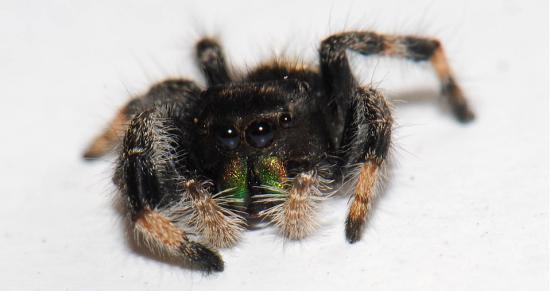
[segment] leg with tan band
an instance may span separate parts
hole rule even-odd
[[[352,75],[346,55],[346,50],[352,50],[367,56],[374,55],[396,57],[418,62],[430,62],[440,82],[441,91],[448,101],[456,118],[463,123],[473,119],[474,115],[466,99],[453,74],[441,44],[438,40],[413,36],[394,36],[362,31],[354,31],[336,34],[327,38],[322,42],[320,50],[321,70],[330,96],[349,96],[357,85]]]
[[[345,182],[351,186],[352,196],[351,204],[346,221],[346,237],[352,244],[360,239],[362,229],[366,221],[373,200],[381,183],[381,170],[385,165],[391,143],[391,134],[393,121],[390,108],[385,99],[378,91],[367,88],[358,88],[351,102],[346,118],[346,125],[342,141],[342,152],[345,165],[350,169]]]
[[[189,203],[182,186],[186,178],[184,177],[185,169],[173,161],[186,162],[177,147],[185,137],[177,135],[175,126],[176,118],[171,114],[171,110],[156,109],[146,111],[135,116],[130,123],[122,145],[122,150],[118,160],[114,180],[127,202],[128,214],[138,238],[143,238],[149,250],[188,260],[192,264],[208,271],[223,271],[223,262],[216,250],[190,239],[190,227],[182,228],[178,225],[186,224],[188,215],[186,211],[193,207],[186,207]]]

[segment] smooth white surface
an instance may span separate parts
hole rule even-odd
[[[250,0],[237,3],[206,1],[164,1],[1,1],[0,6],[0,148],[2,209],[0,213],[0,281],[2,290],[396,290],[548,290],[548,9],[546,1],[394,1],[274,1],[269,4]],[[322,228],[309,239],[296,243],[283,241],[272,228],[248,232],[237,247],[222,252],[227,267],[223,273],[207,276],[137,254],[128,247],[119,216],[111,204],[114,190],[110,181],[113,156],[91,164],[79,158],[84,148],[128,97],[169,76],[200,77],[191,58],[193,42],[203,33],[217,33],[223,41],[232,64],[238,68],[249,67],[279,51],[313,60],[320,38],[343,28],[375,29],[383,32],[424,34],[440,37],[479,118],[467,126],[460,125],[437,105],[437,85],[431,70],[395,61],[375,61],[352,55],[360,78],[384,90],[396,103],[396,165],[390,187],[379,200],[361,242],[351,246],[344,241],[345,198],[326,204]]]

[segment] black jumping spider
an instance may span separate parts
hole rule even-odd
[[[350,70],[346,50],[350,49],[361,54],[399,57],[417,62],[431,62],[441,83],[442,93],[447,99],[457,119],[463,122],[472,121],[473,115],[462,92],[453,77],[440,43],[433,39],[409,36],[393,36],[361,31],[352,31],[332,35],[321,42],[319,67],[280,62],[269,62],[241,75],[228,71],[220,45],[213,39],[203,39],[196,46],[197,61],[207,80],[207,88],[201,88],[193,82],[185,79],[167,80],[152,87],[147,93],[132,100],[120,110],[108,129],[96,139],[85,154],[87,158],[100,157],[122,141],[114,181],[124,198],[135,233],[144,240],[150,249],[181,257],[206,270],[223,271],[223,261],[215,248],[232,246],[237,243],[243,230],[257,218],[273,222],[288,239],[301,239],[314,231],[317,204],[339,185],[346,184],[352,198],[346,221],[345,236],[350,243],[358,241],[380,178],[380,169],[384,166],[390,144],[392,129],[392,115],[389,105],[380,92],[358,83]]]

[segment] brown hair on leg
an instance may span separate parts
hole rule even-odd
[[[292,186],[288,193],[288,199],[283,205],[283,210],[280,218],[276,222],[285,237],[296,240],[301,239],[312,233],[318,226],[315,218],[316,206],[313,200],[316,188],[316,181],[315,176],[305,174],[301,174],[296,177]]]
[[[385,55],[405,58],[415,61],[429,61],[431,64],[440,82],[442,94],[446,97],[457,119],[462,122],[466,122],[470,121],[474,118],[474,114],[469,107],[468,102],[461,89],[455,80],[454,75],[449,64],[441,42],[435,39],[411,36],[392,36],[384,35],[384,47],[383,54]]]
[[[103,133],[96,137],[84,153],[83,157],[87,159],[93,159],[98,158],[104,155],[116,147],[121,140],[128,125],[129,120],[127,112],[127,107],[125,107],[118,111],[118,112]]]
[[[279,229],[284,237],[294,240],[302,239],[311,234],[318,227],[317,218],[317,214],[320,202],[330,196],[330,194],[323,194],[330,189],[330,184],[332,181],[323,177],[318,173],[312,171],[299,174],[288,181],[289,188],[281,193],[269,194],[257,202],[275,202],[279,204],[259,214],[263,217],[270,218]]]
[[[461,89],[456,82],[445,55],[441,46],[439,45],[433,54],[430,61],[441,83],[443,95],[448,98],[451,107],[455,115],[460,121],[465,122],[473,120],[475,116],[469,106],[468,102]]]
[[[331,35],[322,42],[320,51],[321,59],[321,71],[330,93],[337,96],[349,96],[356,83],[349,67],[345,52],[348,48],[364,55],[374,55],[396,57],[410,60],[416,62],[430,62],[440,81],[442,93],[448,100],[457,119],[462,122],[469,122],[475,117],[462,91],[458,85],[451,70],[441,44],[438,40],[424,37],[380,34],[368,31],[349,31]]]
[[[229,198],[225,198],[222,194],[210,195],[201,183],[193,180],[186,181],[184,187],[191,203],[191,214],[189,222],[192,224],[208,243],[216,247],[229,247],[235,245],[240,238],[242,232],[246,226],[246,222],[244,217],[233,211],[227,206],[231,202]]]
[[[351,203],[346,221],[346,235],[349,242],[354,243],[360,239],[362,229],[369,213],[372,201],[376,193],[377,184],[380,178],[379,175],[379,168],[381,164],[372,159],[370,159],[361,165],[359,171],[354,189],[353,199]]]
[[[134,224],[134,229],[137,235],[142,235],[149,250],[167,254],[176,257],[181,257],[202,268],[208,271],[222,271],[224,266],[218,252],[201,244],[189,240],[186,233],[180,229],[171,221],[163,215],[146,207],[137,217]]]

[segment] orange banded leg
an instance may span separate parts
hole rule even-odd
[[[122,150],[117,163],[115,182],[128,203],[128,215],[133,221],[136,233],[142,237],[151,251],[160,251],[166,254],[182,258],[207,271],[223,271],[223,262],[217,251],[202,244],[191,240],[190,234],[196,234],[189,217],[189,211],[194,209],[188,198],[189,191],[182,189],[182,182],[186,178],[180,174],[182,168],[177,166],[173,161],[180,159],[182,155],[174,146],[181,137],[170,133],[175,126],[174,111],[166,109],[159,109],[146,111],[135,116],[130,123],[122,145]]]
[[[473,120],[474,115],[460,87],[457,83],[441,44],[438,40],[423,37],[387,35],[363,31],[353,31],[335,34],[327,38],[322,42],[320,51],[322,75],[330,95],[339,96],[345,98],[352,94],[354,89],[357,85],[352,75],[345,52],[349,49],[364,55],[374,55],[396,57],[411,60],[415,62],[430,62],[440,82],[442,93],[449,103],[456,118],[463,123]]]
[[[355,184],[353,196],[347,217],[345,227],[346,236],[348,241],[352,243],[360,239],[363,226],[366,220],[371,208],[372,201],[375,196],[379,179],[379,164],[373,160],[367,160],[366,162],[359,166],[356,184]]]
[[[368,88],[357,88],[356,93],[348,110],[342,148],[345,152],[346,164],[355,171],[348,174],[346,182],[351,184],[353,190],[351,203],[346,221],[345,231],[347,240],[352,244],[361,238],[361,232],[366,221],[372,202],[381,179],[380,168],[386,163],[391,143],[391,134],[393,121],[390,108],[385,99],[378,91]]]
[[[144,239],[148,248],[153,251],[159,251],[174,257],[181,257],[195,265],[207,271],[222,271],[224,266],[222,261],[219,255],[216,251],[201,244],[190,240],[185,232],[177,227],[174,223],[162,214],[156,211],[146,208],[136,217],[134,224],[134,230],[136,234]]]
[[[83,157],[87,159],[91,159],[98,158],[106,154],[115,148],[121,141],[124,133],[127,127],[129,120],[128,111],[126,106],[120,109],[103,133],[96,137],[88,147],[83,155]]]

